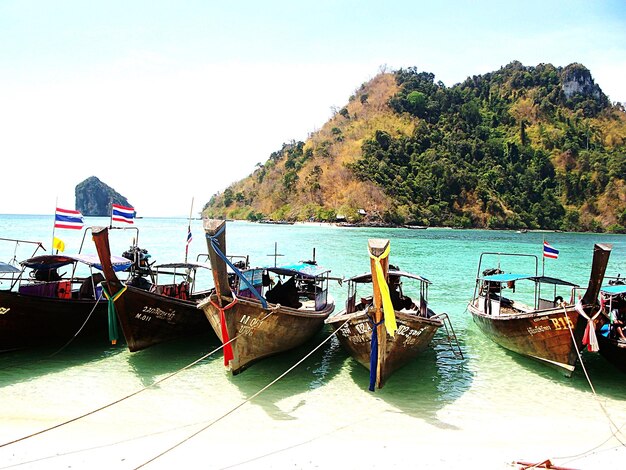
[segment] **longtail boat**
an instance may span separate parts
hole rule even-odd
[[[428,347],[437,331],[445,325],[448,332],[454,334],[446,314],[437,314],[428,306],[428,287],[431,283],[428,279],[417,275],[402,271],[389,265],[390,242],[386,239],[369,239],[368,245],[371,261],[371,272],[359,275],[348,280],[348,297],[345,309],[330,317],[326,321],[337,333],[340,344],[361,364],[370,371],[370,391],[382,388],[390,376],[398,369],[413,359]],[[415,302],[402,291],[402,282],[410,282],[418,284],[419,299]],[[368,295],[364,297],[357,297],[357,285],[369,285]]]
[[[5,263],[0,264],[0,347],[0,351],[50,344],[59,344],[67,342],[78,335],[100,340],[105,344],[107,338],[115,343],[117,339],[116,320],[109,317],[106,302],[101,297],[99,282],[103,278],[99,259],[96,255],[84,254],[65,254],[35,255],[42,246],[39,242],[32,256],[16,265]],[[130,267],[132,261],[118,256],[110,256],[109,263],[114,269],[125,270]],[[21,244],[32,243],[28,241],[3,239]]]
[[[323,328],[325,320],[334,310],[334,301],[328,292],[329,270],[307,262],[286,266],[251,268],[240,272],[226,256],[226,222],[222,220],[205,219],[203,223],[206,234],[211,267],[213,272],[215,292],[200,304],[213,329],[224,345],[224,364],[235,376],[256,361],[297,347],[309,340]],[[237,283],[229,279],[228,267],[237,277]],[[271,274],[280,278],[272,287]]]
[[[92,227],[93,239],[102,264],[105,280],[103,284],[110,305],[114,307],[129,350],[135,352],[172,339],[201,333],[209,329],[205,317],[197,308],[198,302],[209,294],[210,290],[197,290],[195,283],[197,270],[210,268],[207,264],[190,262],[160,265],[161,273],[169,275],[168,282],[159,281],[159,267],[150,270],[150,280],[144,277],[140,278],[141,282],[134,278],[125,283],[119,280],[112,266],[105,261],[110,258],[109,231],[108,227]]]
[[[556,278],[538,274],[538,260],[536,255],[505,253],[481,253],[479,261],[474,294],[468,308],[476,325],[489,338],[507,350],[536,359],[561,371],[568,377],[572,375],[584,340],[589,334],[593,334],[600,309],[597,301],[612,246],[597,243],[594,247],[592,266],[587,289],[581,299],[579,285]],[[500,267],[485,269],[484,260],[495,258],[509,261],[526,259],[534,263],[534,273],[505,273]]]
[[[626,279],[618,277],[612,279],[605,285],[601,288],[600,293],[604,306],[603,310],[604,318],[598,330],[598,349],[600,354],[609,362],[615,365],[617,368],[626,373],[626,340],[621,336],[626,334]],[[618,329],[621,329],[623,335],[620,335]]]

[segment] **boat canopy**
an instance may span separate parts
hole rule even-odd
[[[211,265],[207,263],[195,262],[176,262],[172,263],[168,263],[162,264],[155,266],[155,269],[196,269],[200,268],[205,269],[211,269]]]
[[[539,283],[547,284],[560,285],[572,287],[579,287],[579,285],[567,281],[552,277],[546,276],[536,276],[529,279]]]
[[[265,270],[281,275],[290,276],[298,275],[303,277],[314,278],[319,277],[326,273],[330,272],[330,269],[307,263],[298,263],[296,264],[286,265],[274,267],[266,267]]]
[[[19,273],[20,271],[19,269],[12,265],[8,264],[4,262],[0,262],[0,273],[4,274],[7,273]]]
[[[578,285],[571,282],[548,276],[536,276],[527,274],[499,273],[501,274],[496,274],[479,277],[479,280],[483,281],[504,283],[508,282],[512,282],[520,280],[529,280],[537,283],[559,285],[574,287],[579,287]]]
[[[526,279],[531,279],[535,276],[528,274],[501,273],[497,274],[489,275],[479,277],[479,281],[480,280],[491,282],[508,282],[521,280]]]
[[[432,282],[422,276],[402,271],[393,270],[389,270],[388,273],[389,276],[394,276],[407,278],[412,279],[429,284],[432,284]],[[348,279],[348,282],[359,283],[371,283],[371,272],[361,274]]]
[[[55,269],[67,265],[75,263],[82,263],[90,267],[94,267],[99,270],[103,270],[98,255],[92,254],[56,255],[43,255],[34,257],[21,262],[22,266],[37,270],[42,269]],[[111,256],[111,263],[115,271],[123,271],[131,267],[132,261],[126,258],[119,256]]]
[[[608,295],[613,296],[626,293],[626,285],[620,284],[616,285],[612,285],[602,286],[601,289],[601,293],[607,294]]]

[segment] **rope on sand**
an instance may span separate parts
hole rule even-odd
[[[0,448],[31,438],[79,420],[86,417],[113,406],[142,392],[162,383],[167,380],[192,367],[198,363],[206,359],[228,346],[239,338],[240,334],[189,364],[165,377],[114,401],[95,409],[78,416],[44,429],[16,439],[0,444]],[[51,356],[57,354],[67,346],[80,332],[95,310],[97,302],[89,316],[75,335],[69,342]],[[271,308],[264,318],[265,319],[277,311],[281,305],[277,305]],[[100,300],[101,296],[97,299]]]
[[[101,411],[132,397],[159,384],[160,384],[186,370],[216,353],[222,349],[226,345],[236,340],[239,336],[236,336],[227,343],[224,344],[206,354],[189,364],[165,377],[150,384],[140,389],[114,401],[95,409],[63,422],[11,441],[0,444],[0,448],[10,445],[47,432],[61,427]]]
[[[617,434],[621,433],[621,428],[624,426],[619,426],[614,422],[606,409],[599,399],[584,363],[573,333],[571,326],[572,325],[565,307],[563,304],[564,313],[567,320],[568,329],[570,333],[577,355],[579,361],[583,370],[588,383],[592,391],[593,395],[609,422],[615,430],[609,438],[614,437],[619,441],[622,446],[626,446],[626,443],[621,440],[617,435]]]
[[[599,444],[581,453],[574,455],[559,457],[554,457],[554,459],[563,460],[567,460],[567,462],[571,462],[585,456],[593,454],[597,450],[614,437],[619,442],[621,447],[626,447],[626,443],[617,436],[622,433],[622,430],[626,425],[618,426],[612,419],[597,395],[595,388],[590,378],[584,363],[571,326],[572,324],[569,318],[566,307],[562,304],[568,327],[578,358],[594,397],[610,424],[611,435]],[[547,460],[533,465],[524,466],[523,469],[544,468],[556,468],[542,466],[551,460]]]
[[[258,396],[276,383],[297,367],[333,337],[338,334],[341,329],[349,320],[349,317],[341,326],[334,331],[318,345],[292,366],[271,382],[230,410],[207,424],[197,431],[162,452],[149,460],[134,468],[134,470],[141,468],[149,464],[193,438],[231,414]]]

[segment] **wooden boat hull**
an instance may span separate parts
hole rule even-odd
[[[233,340],[231,344],[233,353],[233,358],[228,365],[233,375],[237,374],[253,363],[264,358],[284,352],[302,345],[309,340],[322,329],[325,321],[334,309],[334,303],[330,300],[324,309],[316,311],[282,307],[273,309],[270,303],[267,309],[262,307],[259,301],[247,299],[238,299],[235,305],[225,310],[224,315],[229,340]],[[213,295],[208,299],[201,301],[200,306],[220,340],[224,342],[220,320],[220,311],[213,303],[217,304],[217,296]],[[223,296],[222,300],[225,308],[232,301],[232,298]]]
[[[126,290],[115,300],[115,309],[128,347],[131,352],[138,351],[160,343],[182,337],[206,332],[209,327],[203,313],[197,308],[198,302],[194,300],[183,300],[154,293],[131,286],[126,286]],[[103,284],[108,290],[108,283]]]
[[[524,314],[499,314],[489,315],[481,311],[471,303],[468,308],[475,323],[486,336],[502,347],[513,352],[536,359],[560,370],[567,376],[571,376],[574,370],[577,359],[577,354],[570,328],[574,333],[579,350],[582,346],[582,339],[586,322],[572,306],[567,307],[567,318],[562,308],[545,310]]]
[[[377,376],[378,374],[377,387],[381,389],[389,377],[398,369],[415,358],[427,348],[437,331],[443,324],[442,320],[435,318],[427,318],[395,311],[396,321],[398,328],[393,337],[387,334],[384,339],[379,338]],[[371,341],[372,337],[372,324],[364,311],[351,314],[338,314],[327,321],[334,331],[338,330],[337,337],[343,348],[363,366],[370,370]]]
[[[97,340],[101,340],[103,344],[108,343],[108,321],[107,304],[105,300],[100,301],[83,299],[66,299],[28,295],[6,290],[0,290],[0,351],[4,350],[48,344],[59,344],[70,340],[80,331],[80,337],[92,337]]]
[[[209,328],[203,314],[197,309],[198,301],[210,292],[199,292],[187,300],[146,290],[127,284],[122,283],[118,278],[110,261],[110,249],[108,233],[108,227],[92,227],[93,239],[100,259],[102,263],[102,269],[106,282],[102,283],[106,291],[113,300],[116,313],[129,349],[132,353],[160,343],[184,336],[201,333]]]
[[[626,373],[626,343],[620,343],[615,339],[609,339],[598,333],[597,338],[598,338],[599,352],[606,360],[614,365],[623,372]]]

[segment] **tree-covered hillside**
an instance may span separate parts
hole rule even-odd
[[[349,220],[438,226],[626,231],[626,114],[621,104],[611,104],[586,68],[576,63],[563,68],[545,64],[529,68],[515,61],[498,71],[474,77],[448,88],[431,74],[412,68],[380,74],[359,89],[325,126],[306,141],[286,144],[263,164],[259,164],[252,175],[214,196],[205,209],[206,215],[249,219],[334,220],[339,214]]]

